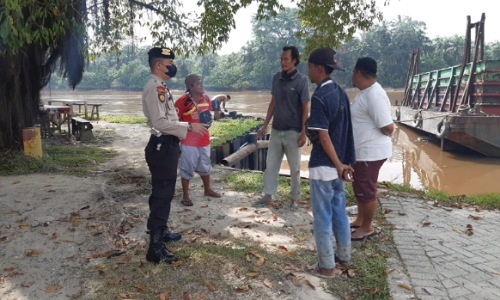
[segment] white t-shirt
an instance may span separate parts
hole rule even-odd
[[[356,156],[356,161],[375,161],[389,158],[392,154],[392,142],[390,137],[382,133],[379,129],[393,123],[391,115],[391,106],[390,101],[385,91],[377,81],[372,86],[360,91],[351,105],[351,115]]]

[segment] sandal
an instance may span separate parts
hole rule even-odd
[[[193,206],[193,202],[189,199],[184,199],[180,202],[185,206]]]
[[[321,270],[318,263],[316,263],[312,265],[307,267],[307,268],[305,271],[309,274],[318,277],[326,279],[331,279],[337,277],[337,276],[333,274],[331,275],[326,275],[321,273]]]
[[[375,228],[374,229],[371,233],[362,233],[357,231],[353,231],[351,234],[351,241],[362,241],[366,239],[379,234],[380,232],[381,231]]]

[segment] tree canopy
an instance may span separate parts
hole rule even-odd
[[[235,27],[234,14],[254,2],[258,3],[257,19],[265,19],[275,15],[284,7],[276,0],[198,0],[197,6],[183,7],[183,0],[2,0],[0,8],[0,65],[2,72],[0,79],[0,149],[17,149],[21,147],[22,129],[34,125],[40,101],[40,90],[47,84],[58,63],[60,73],[73,88],[81,81],[86,61],[92,60],[95,54],[101,52],[116,51],[136,36],[136,27],[145,28],[150,31],[154,45],[166,45],[181,53],[202,53],[215,50],[228,40],[231,29]],[[375,0],[291,0],[297,4],[304,31],[300,33],[310,47],[320,46],[334,46],[352,35],[356,29],[367,29],[379,15],[375,8]]]

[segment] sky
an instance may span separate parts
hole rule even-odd
[[[429,38],[444,37],[449,37],[457,34],[461,36],[465,35],[467,15],[471,15],[471,22],[475,22],[479,21],[483,12],[486,14],[485,29],[485,42],[500,41],[500,0],[399,0],[391,0],[388,6],[384,6],[384,0],[376,0],[379,8],[383,14],[385,20],[389,21],[394,19],[399,15],[411,17],[414,21],[422,21],[426,23],[427,27],[427,35]],[[236,28],[231,31],[229,41],[217,52],[220,54],[227,54],[239,51],[243,45],[252,38],[251,23],[251,19],[256,11],[256,5],[252,4],[251,6],[238,12],[235,17],[236,23]]]

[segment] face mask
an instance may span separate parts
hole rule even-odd
[[[172,78],[176,75],[177,71],[177,67],[176,66],[172,64],[173,65],[166,66],[166,67],[168,70],[165,74],[171,78]]]

